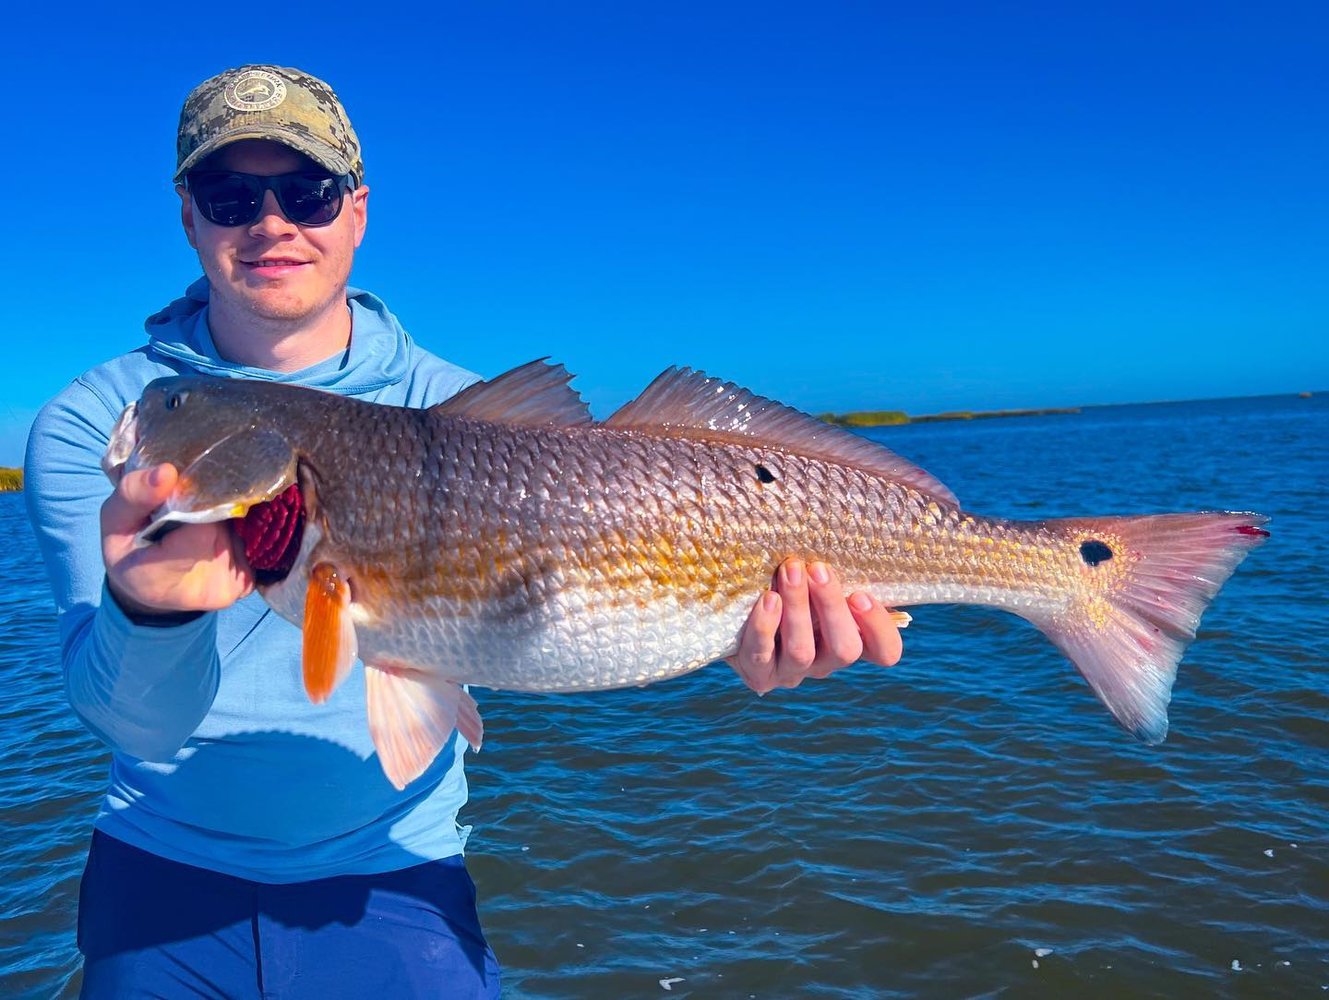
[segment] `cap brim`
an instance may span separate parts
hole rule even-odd
[[[208,156],[227,145],[246,139],[258,139],[276,142],[308,157],[335,175],[352,175],[354,183],[358,186],[363,179],[354,175],[351,164],[333,147],[290,129],[277,126],[256,127],[248,126],[227,131],[214,136],[191,152],[179,165],[173,179],[178,184],[186,173]]]

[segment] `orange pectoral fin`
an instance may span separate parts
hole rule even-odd
[[[331,563],[320,563],[313,568],[309,578],[305,604],[303,631],[303,676],[307,695],[315,704],[324,702],[348,674],[357,654],[357,640],[350,612],[351,594],[349,585]]]

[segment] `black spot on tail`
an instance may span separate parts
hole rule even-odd
[[[1096,566],[1100,563],[1109,560],[1113,557],[1113,551],[1107,544],[1098,540],[1090,540],[1080,543],[1080,553],[1084,562],[1090,566]]]
[[[757,464],[755,469],[758,480],[763,484],[767,484],[775,481],[775,476],[768,468],[761,464]]]

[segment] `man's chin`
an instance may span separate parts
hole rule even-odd
[[[274,323],[290,323],[310,319],[325,309],[339,296],[344,299],[344,286],[329,298],[325,298],[332,289],[328,288],[314,289],[297,282],[281,283],[275,282],[258,285],[242,281],[230,280],[220,286],[213,284],[213,299],[220,304],[224,299],[227,315],[233,313],[238,317],[248,316],[256,320]]]
[[[306,318],[314,312],[314,305],[300,296],[287,293],[276,293],[270,291],[262,294],[252,294],[245,296],[248,311],[260,319],[279,321],[292,321]]]
[[[293,321],[303,319],[311,315],[314,311],[306,305],[295,303],[283,303],[274,305],[260,305],[253,309],[253,314],[262,319],[276,321]]]

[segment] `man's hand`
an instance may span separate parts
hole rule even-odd
[[[152,511],[164,502],[177,482],[178,472],[171,464],[165,464],[124,474],[101,510],[102,549],[108,586],[118,603],[127,613],[145,615],[224,609],[252,591],[254,581],[237,541],[226,523],[186,524],[170,532],[159,542],[143,548],[134,547],[134,535],[145,526]]]
[[[775,588],[760,597],[744,628],[737,653],[728,661],[748,686],[761,695],[778,687],[796,687],[807,677],[821,678],[862,658],[886,666],[894,666],[902,655],[902,639],[891,612],[865,593],[856,592],[846,599],[836,576],[825,563],[815,562],[806,567],[800,559],[787,559],[778,570]]]

